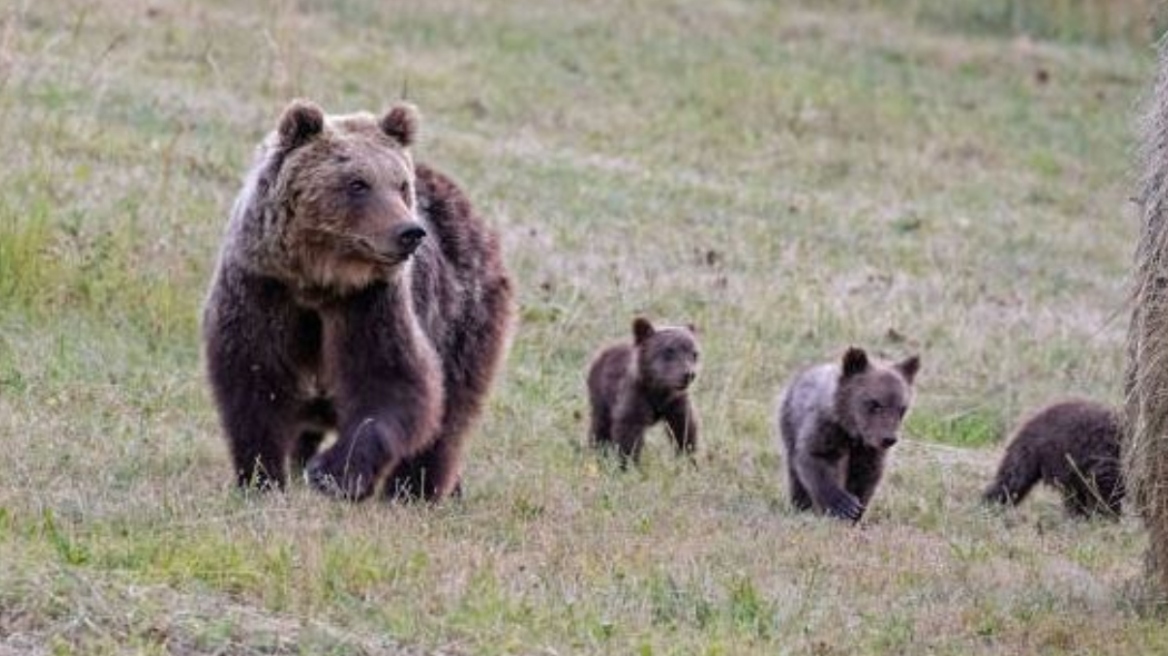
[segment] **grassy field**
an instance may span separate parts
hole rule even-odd
[[[1137,521],[1070,523],[1050,492],[1005,517],[975,502],[1000,453],[1002,433],[1025,409],[1069,393],[1118,401],[1128,260],[1134,244],[1134,128],[1140,94],[1152,77],[1153,52],[1132,11],[1103,24],[1068,9],[1061,23],[1043,22],[1014,3],[839,2],[683,1],[503,2],[15,0],[0,7],[0,513],[0,654],[210,653],[221,654],[1144,654],[1168,652],[1168,627],[1138,609],[1143,535]],[[379,109],[406,93],[427,117],[419,157],[454,175],[502,233],[523,306],[511,357],[469,455],[465,500],[436,507],[336,504],[302,487],[256,499],[237,495],[199,361],[197,314],[226,216],[254,146],[292,96],[311,96],[330,110]],[[883,488],[862,528],[791,513],[769,427],[776,390],[797,367],[836,355],[853,342],[890,357],[922,353],[918,401]],[[622,474],[584,450],[583,366],[598,344],[624,336],[634,313],[701,326],[705,367],[695,395],[706,426],[697,470],[674,461],[660,432],[651,435],[642,471]]]

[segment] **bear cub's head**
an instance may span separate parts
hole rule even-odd
[[[836,399],[836,411],[844,428],[860,438],[862,442],[871,448],[884,451],[897,443],[902,422],[913,399],[913,383],[920,366],[920,357],[915,355],[893,364],[871,360],[863,349],[852,347],[847,350],[842,359]]]
[[[673,394],[685,392],[696,378],[699,371],[700,352],[695,329],[692,325],[655,328],[650,321],[638,316],[633,323],[634,344],[638,370],[643,383],[653,390]]]
[[[418,132],[419,117],[416,108],[408,104],[398,104],[379,117],[366,113],[326,116],[317,104],[297,99],[285,109],[269,142],[279,164],[273,182],[272,194],[284,216],[284,238],[295,271],[303,285],[344,292],[361,289],[378,280],[388,280],[423,242],[427,232],[416,216],[415,167],[409,150]]]

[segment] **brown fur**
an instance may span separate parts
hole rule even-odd
[[[810,368],[796,375],[780,397],[778,427],[786,462],[791,502],[799,510],[810,509],[855,522],[861,519],[882,477],[887,450],[897,442],[901,424],[913,398],[912,384],[919,369],[919,358],[914,356],[895,364],[872,361],[862,349],[850,348],[839,363],[829,363]]]
[[[415,165],[409,150],[417,135],[418,116],[411,105],[398,105],[379,118],[369,114],[327,116],[314,104],[297,100],[285,110],[275,131],[265,140],[234,207],[203,315],[204,346],[211,385],[240,486],[283,487],[289,458],[304,467],[313,486],[353,500],[369,496],[384,476],[386,495],[437,499],[459,489],[465,436],[482,409],[489,385],[503,356],[513,315],[512,291],[496,239],[452,180],[423,165]],[[326,433],[335,430],[338,436],[332,448],[316,453]]]
[[[1116,411],[1099,403],[1076,399],[1051,404],[1031,415],[1016,428],[993,482],[984,492],[983,499],[990,503],[1018,505],[1039,481],[1058,489],[1062,494],[1066,511],[1073,516],[1082,517],[1099,514],[1117,517],[1121,510],[1124,489],[1120,467],[1120,424]]]
[[[696,451],[699,431],[699,418],[687,392],[699,369],[699,348],[693,326],[655,328],[645,318],[638,318],[633,323],[634,341],[610,346],[601,351],[590,364],[587,380],[591,410],[590,442],[597,447],[617,446],[623,467],[631,459],[638,462],[643,446],[645,430],[663,419],[679,453],[692,455]]]

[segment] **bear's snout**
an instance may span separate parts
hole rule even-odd
[[[882,438],[881,442],[881,446],[886,449],[892,447],[898,442],[898,438],[895,436],[890,436]]]
[[[395,242],[399,250],[404,257],[413,254],[427,234],[424,228],[418,224],[411,222],[396,229],[395,234]]]

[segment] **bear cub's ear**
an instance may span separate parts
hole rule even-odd
[[[896,364],[896,368],[901,374],[908,384],[912,385],[915,377],[919,370],[920,366],[920,360],[919,355],[914,355]]]
[[[633,331],[636,345],[640,345],[655,333],[655,329],[648,319],[641,317],[636,317],[633,323]]]
[[[868,369],[869,365],[868,357],[866,353],[863,349],[855,347],[849,347],[845,353],[842,360],[842,377],[846,378],[863,373]]]
[[[400,103],[389,109],[381,119],[379,125],[383,132],[397,141],[403,147],[407,148],[413,145],[416,141],[419,129],[420,119],[420,113],[414,105],[409,103]]]
[[[298,99],[291,102],[284,110],[279,121],[278,128],[279,142],[282,147],[290,149],[300,146],[322,132],[324,124],[324,114],[322,109],[312,101]]]

